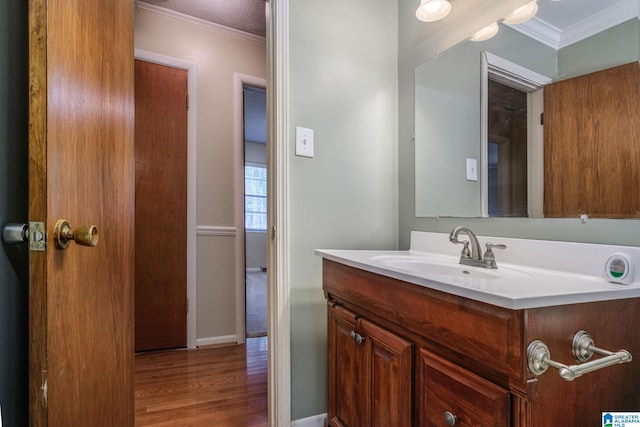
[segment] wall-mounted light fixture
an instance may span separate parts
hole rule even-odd
[[[421,4],[416,11],[416,16],[420,21],[427,22],[432,22],[440,20],[447,16],[451,10],[451,3],[447,0],[421,0]]]
[[[472,41],[482,41],[487,40],[491,38],[497,34],[499,30],[499,26],[497,22],[494,22],[475,33],[470,39]]]
[[[516,9],[511,13],[504,17],[502,21],[503,23],[513,25],[522,23],[527,21],[535,16],[538,10],[537,0],[534,0],[529,3]],[[499,30],[499,26],[497,22],[495,22],[475,33],[470,39],[472,41],[482,41],[490,39],[497,34]]]
[[[510,14],[506,16],[503,20],[504,23],[512,25],[519,24],[527,21],[535,16],[538,10],[537,0],[534,0],[529,3],[515,10]]]
[[[420,21],[427,22],[432,22],[440,20],[447,16],[451,10],[452,6],[448,0],[421,0],[420,5],[416,11],[416,16]],[[519,24],[527,21],[535,16],[538,10],[537,0],[534,0],[529,3],[518,8],[503,18],[502,22],[511,25]],[[495,22],[475,33],[470,39],[472,41],[482,41],[490,39],[498,33],[499,29],[498,23]]]

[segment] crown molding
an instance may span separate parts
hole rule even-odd
[[[529,37],[553,48],[557,50],[565,47],[592,36],[598,33],[634,18],[639,18],[640,13],[638,0],[624,0],[594,15],[574,24],[563,30],[557,28],[535,17],[525,23],[517,25],[507,25],[511,28]]]
[[[261,43],[266,43],[266,38],[262,36],[257,35],[208,21],[168,9],[141,1],[136,0],[135,4],[137,8],[155,13],[186,22],[211,30],[224,33],[249,40]]]

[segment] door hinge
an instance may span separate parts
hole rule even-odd
[[[186,107],[188,111],[190,105],[189,104],[189,96],[187,93],[186,98]]]
[[[271,228],[271,240],[275,240],[276,238],[276,228],[277,227],[273,226]]]
[[[540,125],[544,125],[544,113],[541,113],[540,116]]]

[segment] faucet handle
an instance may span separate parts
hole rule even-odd
[[[461,258],[471,259],[471,252],[469,248],[469,243],[471,242],[464,240],[466,241],[457,242],[463,244],[463,248],[461,252]]]
[[[487,249],[484,255],[484,261],[487,267],[494,269],[498,267],[495,260],[495,255],[492,250],[493,248],[500,249],[505,249],[507,248],[505,244],[498,244],[486,243],[486,247]]]
[[[466,240],[461,241],[456,238],[450,238],[450,241],[455,244],[463,244],[463,248],[461,251],[461,258],[466,259],[470,259],[471,257],[471,251],[469,247],[470,242]]]
[[[505,249],[508,247],[504,244],[500,244],[486,243],[486,245],[487,251],[491,251],[493,248],[498,249]]]

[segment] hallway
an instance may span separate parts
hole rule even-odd
[[[267,427],[267,337],[247,339],[246,345],[191,350],[180,350],[138,354],[135,358],[135,423],[136,427],[147,426],[183,427],[188,426],[247,427]]]

